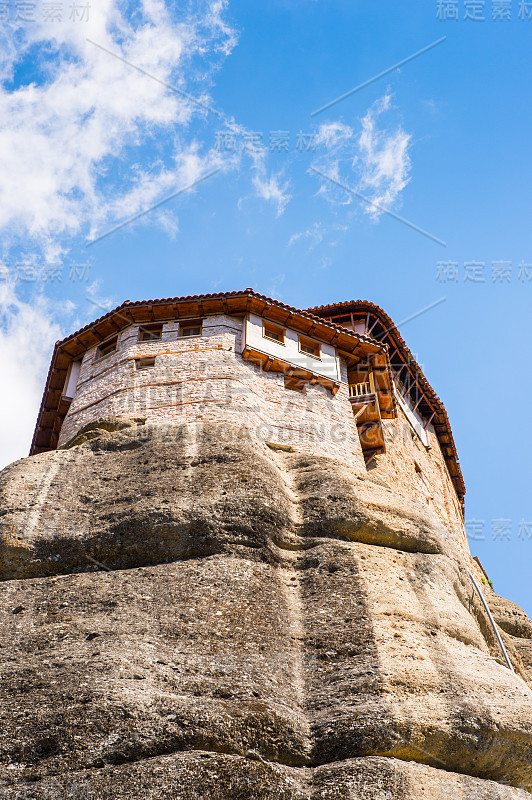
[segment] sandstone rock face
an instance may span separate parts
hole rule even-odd
[[[64,449],[16,462],[0,474],[1,573],[0,640],[1,687],[0,798],[212,798],[314,800],[406,798],[509,800],[532,797],[532,661],[532,624],[519,608],[489,591],[485,592],[517,672],[509,671],[466,570],[473,566],[453,545],[438,517],[370,475],[324,458],[272,450],[246,432],[224,424],[134,426],[105,421],[92,425]]]

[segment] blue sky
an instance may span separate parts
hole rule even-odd
[[[0,332],[3,367],[10,388],[3,396],[2,465],[27,453],[53,341],[123,301],[252,287],[301,308],[337,300],[365,298],[380,304],[398,322],[441,300],[400,329],[448,410],[467,485],[466,515],[476,539],[470,543],[500,591],[532,613],[529,564],[532,549],[530,379],[528,350],[532,280],[530,165],[532,3],[462,0],[443,2],[272,0],[266,4],[209,0],[193,3],[66,2],[54,20],[37,1],[24,20],[14,0],[0,26]],[[312,112],[437,41],[432,48],[317,115]]]

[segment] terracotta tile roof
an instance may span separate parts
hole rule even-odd
[[[247,288],[241,291],[235,291],[220,293],[212,293],[191,295],[178,297],[135,301],[126,300],[120,305],[73,333],[68,335],[65,339],[56,343],[59,347],[88,330],[126,309],[151,305],[165,305],[196,301],[202,301],[226,298],[247,296],[256,298],[296,315],[304,317],[339,330],[352,336],[354,332],[334,323],[329,323],[321,317],[312,313],[312,309],[302,310],[256,292],[251,288]],[[380,344],[370,337],[360,334],[355,334],[360,340],[375,344]]]

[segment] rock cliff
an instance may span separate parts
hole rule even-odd
[[[471,564],[454,546],[436,514],[389,488],[383,480],[331,460],[273,449],[247,432],[225,424],[136,425],[106,419],[88,426],[62,449],[18,461],[0,473],[1,683],[0,797],[11,800],[57,798],[146,798],[270,800],[503,799],[532,798],[532,625],[522,610],[489,590],[485,593],[516,671],[507,670],[483,608],[466,573]]]

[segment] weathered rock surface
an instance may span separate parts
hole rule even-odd
[[[311,769],[306,768],[296,769],[275,763],[263,762],[250,757],[219,754],[206,751],[195,751],[154,758],[135,763],[59,775],[30,785],[13,785],[0,790],[0,797],[10,800],[99,800],[103,798],[157,800],[161,798],[176,800],[248,800],[339,800],[464,800],[528,800],[531,794],[523,790],[507,787],[498,783],[450,773],[420,764],[379,757],[352,759]]]
[[[499,596],[490,588],[486,586],[485,596],[493,616],[500,630],[506,648],[512,655],[514,666],[518,667],[520,672],[532,686],[532,623],[526,614],[514,603]]]
[[[459,798],[512,799],[532,797],[532,693],[530,686],[532,624],[517,606],[486,592],[518,674],[509,672],[468,577],[466,564],[434,514],[369,477],[331,461],[271,450],[245,432],[219,425],[132,426],[119,430],[110,422],[94,426],[68,448],[16,462],[0,474],[1,573],[0,640],[1,691],[0,798],[265,798],[329,800],[340,798]]]
[[[97,559],[111,569],[138,566],[252,548],[261,560],[279,561],[278,548],[290,547],[295,533],[294,546],[301,547],[301,538],[337,537],[434,554],[453,549],[439,520],[431,512],[365,475],[326,459],[294,455],[276,457],[267,446],[252,440],[247,431],[224,425],[164,425],[135,427],[121,422],[119,431],[109,431],[110,424],[105,421],[76,437],[80,445],[20,460],[4,470],[0,490],[2,541],[1,579],[39,577],[87,569]],[[287,469],[293,476],[294,487],[287,480]]]

